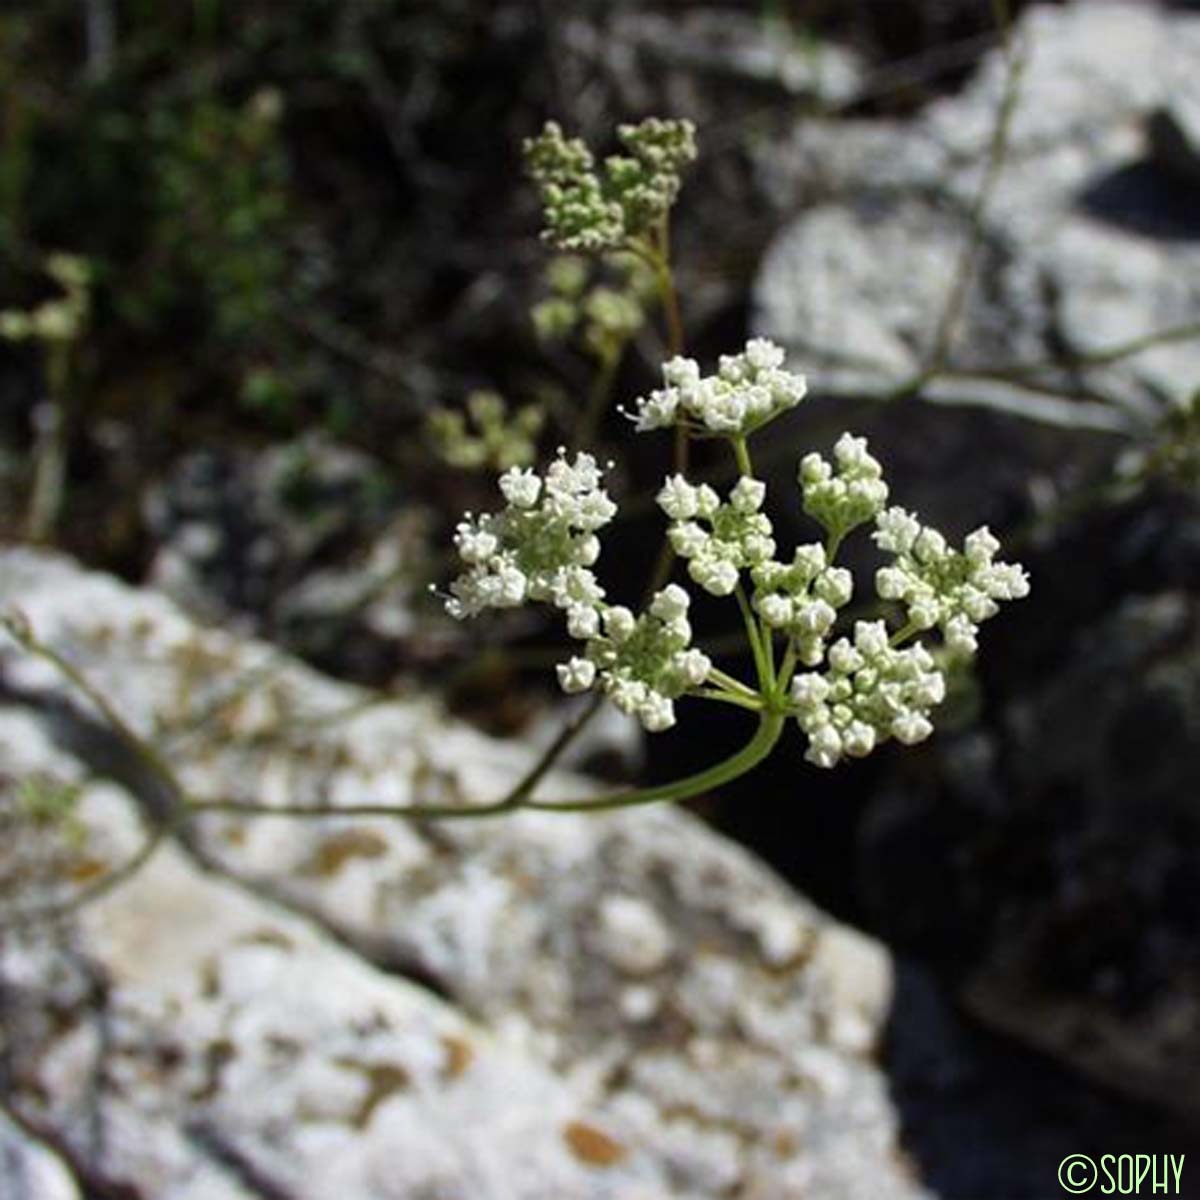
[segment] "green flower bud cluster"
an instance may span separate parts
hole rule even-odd
[[[933,728],[928,714],[945,697],[945,682],[928,650],[920,644],[901,650],[893,646],[884,621],[858,622],[855,626],[853,641],[843,636],[829,647],[826,672],[802,672],[792,680],[790,695],[799,727],[808,735],[807,760],[822,768],[834,767],[844,756],[862,758],[891,737],[909,746],[928,738]]]
[[[582,139],[565,137],[559,124],[548,121],[539,137],[526,140],[524,147],[527,171],[539,186],[546,224],[542,237],[559,249],[591,253],[620,248],[647,236],[664,218],[679,193],[682,169],[695,158],[696,149],[692,122],[651,118],[637,125],[622,125],[617,133],[629,155],[608,157],[601,174],[596,173],[594,156]]]
[[[817,452],[809,453],[801,460],[798,477],[802,489],[804,510],[821,524],[835,543],[855,528],[873,519],[883,510],[888,498],[888,488],[882,477],[882,466],[868,453],[866,440],[845,433],[834,446],[834,467]]]
[[[903,604],[909,626],[915,630],[940,629],[948,649],[959,657],[969,657],[977,651],[978,624],[996,614],[1000,601],[1024,598],[1030,591],[1027,575],[1020,565],[993,561],[1001,545],[985,525],[967,536],[961,553],[950,548],[943,535],[901,508],[891,508],[877,516],[874,540],[880,548],[893,556],[892,564],[879,569],[875,577],[876,590],[881,599]]]
[[[524,148],[527,170],[539,187],[546,225],[543,238],[560,249],[587,252],[594,252],[614,248],[623,242],[625,234],[623,215],[620,204],[605,192],[593,169],[594,159],[586,144],[579,138],[566,139],[557,122],[547,122],[540,137],[525,140]]]
[[[808,392],[805,378],[783,370],[784,351],[766,338],[751,339],[741,354],[721,356],[716,375],[702,376],[697,362],[678,356],[662,366],[665,386],[636,401],[633,415],[639,433],[682,424],[700,434],[745,438],[785,411],[796,406]]]
[[[707,592],[716,596],[727,596],[736,589],[742,570],[764,564],[776,552],[771,521],[760,510],[765,499],[765,483],[742,476],[731,491],[727,502],[721,503],[715,491],[707,485],[693,486],[679,474],[667,479],[657,497],[658,506],[673,521],[667,534],[675,553],[688,562],[689,576]]]
[[[467,397],[466,412],[447,408],[436,408],[428,417],[427,431],[435,452],[444,463],[457,468],[502,470],[514,466],[527,466],[536,458],[536,440],[545,423],[545,413],[540,405],[525,405],[511,413],[504,399],[494,391],[478,390]]]
[[[36,340],[48,343],[69,343],[78,339],[86,326],[90,310],[89,288],[91,273],[85,259],[60,253],[50,255],[45,262],[46,271],[63,290],[64,296],[45,301],[30,311],[8,310],[0,311],[0,337],[12,341]]]
[[[642,260],[631,254],[611,255],[609,261],[617,277],[612,284],[601,282],[589,287],[589,265],[578,257],[566,255],[555,258],[547,269],[546,278],[552,294],[534,306],[531,314],[537,335],[545,340],[563,340],[578,332],[584,349],[597,360],[608,361],[645,327],[647,316],[647,304],[654,291],[654,276]]]
[[[621,206],[627,235],[633,237],[643,234],[666,216],[678,196],[682,170],[695,159],[697,152],[694,126],[690,121],[650,118],[637,125],[621,125],[617,134],[630,156],[610,156],[605,163],[608,186]]]

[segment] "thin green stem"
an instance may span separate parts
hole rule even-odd
[[[734,591],[739,606],[754,659],[760,690],[767,693],[773,683],[773,674],[769,672],[766,650],[762,642],[760,627],[740,581]]]
[[[609,401],[613,385],[624,347],[623,343],[604,353],[594,376],[583,415],[577,424],[572,441],[572,449],[577,450],[588,446],[593,440]]]
[[[710,768],[671,783],[610,794],[586,800],[553,802],[535,800],[526,796],[514,803],[510,796],[491,804],[467,807],[424,805],[394,806],[372,804],[289,807],[237,801],[195,801],[188,808],[193,814],[216,813],[297,819],[364,817],[453,820],[495,816],[521,809],[549,812],[591,812],[686,799],[721,785],[747,772],[769,754],[782,732],[784,717],[779,713],[763,711],[754,737],[738,752]]]
[[[683,424],[677,424],[674,429],[673,442],[673,465],[674,473],[686,476],[689,470],[690,462],[690,440],[688,430]]]
[[[789,638],[783,659],[777,677],[774,691],[777,698],[782,699],[786,697],[797,660],[795,642]]]
[[[665,220],[659,234],[658,243],[635,251],[653,268],[667,326],[667,356],[672,358],[684,353],[684,334],[678,297],[669,260],[669,234]],[[690,460],[690,448],[688,430],[681,424],[676,424],[673,438],[673,470],[675,474],[687,476]],[[668,540],[664,539],[652,571],[649,592],[657,591],[668,579],[675,556],[673,548]]]
[[[332,818],[376,817],[409,820],[435,819],[440,820],[473,819],[509,813],[524,805],[524,801],[513,803],[508,796],[501,800],[478,806],[364,804],[295,806],[266,804],[252,801],[223,800],[194,800],[188,804],[189,815],[222,814],[238,816],[273,817],[294,820]]]
[[[968,214],[968,230],[925,365],[913,390],[917,392],[941,373],[947,361],[966,301],[985,234],[985,213],[1004,167],[1008,152],[1010,132],[1026,63],[1025,47],[1014,44],[1008,0],[992,0],[994,17],[999,27],[1007,66],[1007,73],[988,149],[984,173]]]
[[[659,227],[653,253],[657,284],[667,326],[667,342],[668,358],[682,354],[684,346],[684,329],[678,293],[671,266],[670,236],[669,217],[665,214]]]
[[[752,644],[757,644],[758,650],[754,653],[761,686],[768,695],[775,682],[774,635],[772,630],[754,615],[739,583],[738,596]],[[730,438],[738,470],[743,477],[754,478],[754,471],[746,436],[738,434]]]
[[[604,697],[602,693],[597,692],[589,700],[585,708],[574,718],[564,725],[555,739],[547,748],[523,778],[499,804],[497,811],[507,811],[520,806],[532,792],[570,744],[594,718],[603,705]]]
[[[20,613],[13,611],[0,617],[0,621],[17,643],[28,653],[40,658],[52,667],[90,701],[122,742],[137,757],[177,795],[182,792],[174,772],[164,758],[146,739],[139,735],[102,693],[87,678],[81,671],[58,651],[38,637]]]
[[[332,816],[371,816],[418,820],[423,819],[451,820],[490,816],[514,811],[524,806],[528,798],[574,738],[578,736],[600,709],[604,696],[597,692],[576,717],[564,725],[555,739],[543,752],[524,776],[504,797],[490,804],[472,807],[427,805],[394,806],[369,804],[344,806],[317,806],[292,808],[229,800],[193,801],[187,806],[191,814],[214,813],[298,818]]]
[[[759,636],[764,652],[764,663],[767,677],[773,689],[776,677],[774,637],[774,631],[760,618],[758,622]]]
[[[45,904],[26,907],[3,913],[3,927],[8,928],[59,919],[78,911],[116,889],[139,872],[151,859],[166,841],[168,825],[159,825],[150,832],[140,848],[124,862],[110,870],[94,882],[61,901],[52,901]]]
[[[0,624],[25,651],[45,661],[92,703],[120,741],[164,784],[172,802],[168,813],[150,829],[143,844],[130,858],[66,900],[20,910],[6,917],[6,922],[26,923],[58,918],[79,910],[114,890],[139,872],[186,818],[186,794],[170,764],[147,740],[140,736],[107,699],[74,664],[37,636],[22,613],[14,610],[0,614]]]
[[[782,713],[763,711],[753,738],[738,752],[712,767],[672,783],[609,795],[590,800],[559,802],[526,801],[525,807],[540,811],[563,812],[598,812],[662,802],[675,802],[691,798],[716,788],[748,772],[770,754],[782,732],[785,719]]]
[[[738,694],[718,689],[700,689],[688,694],[698,698],[731,704],[752,711],[760,711],[765,707],[760,697],[744,697]]]
[[[730,691],[749,697],[757,697],[758,693],[747,685],[717,668],[712,666],[709,673],[710,680]]]
[[[746,440],[743,436],[735,436],[731,441],[738,469],[743,476],[753,477],[753,469]]]

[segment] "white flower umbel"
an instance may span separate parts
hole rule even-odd
[[[578,692],[597,684],[622,712],[636,716],[648,732],[659,732],[675,725],[674,699],[706,683],[712,664],[705,654],[691,646],[692,632],[687,616],[691,600],[684,588],[672,583],[654,595],[646,613],[637,618],[624,606],[610,606],[601,608],[602,633],[587,639],[586,658],[575,657],[556,668],[563,691]]]
[[[668,534],[672,547],[679,556],[688,562],[688,572],[692,579],[709,593],[718,596],[728,595],[735,590],[741,571],[768,561],[775,552],[771,521],[760,510],[765,500],[765,484],[743,475],[731,491],[727,502],[721,503],[715,491],[707,485],[694,486],[678,475],[667,479],[658,495],[659,506],[672,521]]]
[[[699,365],[692,359],[676,357],[663,366],[664,387],[636,401],[633,416],[640,432],[682,424],[700,434],[746,437],[781,413],[796,406],[807,393],[806,379],[783,369],[784,353],[776,344],[762,338],[750,340],[742,354],[721,357],[716,375],[701,376]]]
[[[874,539],[880,548],[893,556],[893,562],[876,572],[876,591],[882,599],[903,604],[910,627],[917,631],[940,627],[947,648],[959,657],[969,657],[976,651],[978,625],[996,614],[1001,601],[1020,599],[1029,594],[1029,582],[1023,566],[994,561],[1001,545],[985,526],[967,536],[962,551],[952,550],[938,531],[920,523],[913,515],[899,508],[892,508],[878,515]]]
[[[830,769],[845,757],[863,757],[891,737],[909,746],[927,738],[933,729],[928,713],[945,698],[945,681],[928,650],[920,644],[900,650],[892,646],[884,621],[859,622],[855,626],[853,641],[842,637],[829,648],[827,671],[799,673],[791,683],[791,698],[797,721],[810,740],[806,758],[818,766]]]
[[[591,568],[599,555],[598,533],[617,511],[602,486],[602,472],[590,454],[560,455],[543,474],[513,467],[498,482],[508,506],[501,513],[461,522],[455,540],[467,570],[452,586],[446,609],[459,618],[532,600],[550,603],[565,611],[568,632],[584,649],[556,668],[560,685],[569,694],[598,688],[651,732],[674,725],[676,699],[707,684],[735,704],[794,715],[809,737],[808,758],[822,767],[867,754],[889,738],[910,744],[930,736],[932,710],[944,697],[945,683],[927,646],[905,643],[924,630],[937,628],[951,657],[970,657],[977,649],[978,624],[996,612],[1000,601],[1025,596],[1030,588],[1022,567],[995,561],[1000,545],[985,527],[968,536],[961,551],[951,549],[941,534],[901,508],[884,509],[888,487],[864,440],[846,434],[835,444],[832,465],[817,454],[806,455],[799,470],[806,510],[826,528],[827,542],[800,545],[789,563],[776,561],[772,524],[763,511],[767,486],[750,475],[742,475],[724,500],[707,484],[695,485],[679,474],[666,478],[656,500],[669,520],[668,539],[695,582],[715,597],[733,594],[745,572],[753,584],[750,607],[743,609],[760,674],[758,693],[714,670],[708,656],[692,645],[688,593],[675,583],[658,591],[642,615],[609,603]],[[838,616],[855,595],[853,576],[833,561],[845,533],[874,518],[876,544],[893,559],[875,574],[878,596],[904,606],[905,626],[892,636],[883,621],[856,623],[853,640],[837,636]],[[699,384],[698,370],[677,360],[667,372],[683,388]],[[769,643],[780,636],[787,642],[786,664],[776,678]],[[760,345],[747,371],[773,368],[775,357]],[[789,679],[794,664],[811,669]]]
[[[508,505],[502,512],[473,517],[469,513],[457,527],[454,541],[467,570],[451,584],[445,610],[457,620],[475,616],[487,609],[513,608],[529,601],[546,601],[566,610],[581,633],[590,627],[586,613],[601,604],[604,594],[591,569],[601,550],[596,533],[613,519],[617,508],[601,485],[603,472],[591,455],[580,452],[570,462],[562,449],[542,477],[532,470],[513,468],[500,477],[499,488]]]

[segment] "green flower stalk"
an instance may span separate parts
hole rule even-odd
[[[591,149],[579,138],[566,138],[559,124],[548,121],[539,137],[525,140],[524,151],[527,171],[539,188],[544,218],[543,239],[559,250],[596,255],[620,251],[639,257],[651,269],[667,317],[669,353],[679,354],[683,347],[683,329],[670,261],[669,217],[682,185],[682,170],[696,158],[695,129],[690,121],[650,118],[638,124],[619,126],[618,137],[629,154],[610,156],[599,170]]]
[[[90,270],[85,259],[61,253],[49,255],[45,263],[46,272],[61,287],[63,295],[46,301],[29,311],[7,310],[0,312],[0,337],[13,342],[35,341],[41,344],[45,353],[47,401],[46,417],[38,429],[34,450],[34,476],[27,522],[27,534],[32,541],[46,541],[52,536],[65,499],[71,399],[72,362],[74,349],[86,331],[90,315]]]

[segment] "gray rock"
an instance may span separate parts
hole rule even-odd
[[[146,516],[159,544],[149,574],[152,582],[200,618],[221,622],[248,633],[270,632],[282,645],[326,667],[357,678],[384,670],[415,625],[409,601],[420,574],[419,511],[409,508],[398,516],[383,470],[367,456],[314,435],[262,452],[198,451],[185,458],[169,479],[147,497]]]
[[[574,60],[600,66],[621,95],[621,105],[629,111],[663,111],[701,115],[714,110],[714,100],[744,109],[768,96],[807,101],[818,109],[851,103],[862,88],[866,72],[861,57],[849,47],[806,39],[779,24],[766,22],[759,15],[714,7],[659,14],[642,10],[616,11],[603,20],[582,12],[563,18],[562,38]]]
[[[1026,53],[1002,171],[982,215],[980,253],[949,360],[958,371],[930,386],[933,398],[964,398],[1058,421],[1104,422],[1099,410],[1111,405],[1110,424],[1144,422],[1187,397],[1200,374],[1200,339],[1159,344],[1111,363],[1069,367],[1054,364],[1093,356],[1195,319],[1200,303],[1200,225],[1190,191],[1145,160],[1143,124],[1161,106],[1187,113],[1200,94],[1194,63],[1200,59],[1200,17],[1114,3],[1095,7],[1029,9],[1013,34]],[[931,357],[984,172],[1008,66],[997,50],[962,94],[939,101],[911,125],[805,121],[791,147],[765,150],[761,169],[767,194],[810,201],[767,252],[755,290],[755,329],[789,345],[818,388],[886,393],[911,381]],[[1056,409],[1025,403],[1032,389],[1011,368],[1033,364],[1046,391],[1095,403]]]
[[[99,1120],[107,1169],[163,1197],[255,1194],[494,1198],[758,1197],[905,1198],[924,1194],[897,1152],[896,1119],[873,1056],[890,1000],[890,961],[879,945],[828,919],[739,850],[682,813],[663,808],[589,817],[524,814],[498,821],[452,823],[204,817],[115,893],[85,909],[62,943],[36,945],[4,959],[6,987],[23,980],[28,1101],[84,1154]],[[19,602],[41,636],[70,656],[143,736],[152,737],[192,796],[286,804],[487,800],[502,792],[530,760],[523,747],[494,742],[448,720],[427,702],[377,701],[253,642],[196,626],[167,601],[45,555],[14,551],[0,555],[0,606]],[[38,766],[78,777],[89,856],[106,863],[125,861],[141,838],[128,793],[90,784],[78,759],[63,758],[25,710],[0,716],[0,776],[10,780]],[[62,683],[44,663],[8,653],[1,664],[9,691],[56,713],[58,737],[65,744]],[[91,1013],[96,989],[69,985],[72,972],[104,978],[105,1013]],[[559,774],[546,781],[547,794],[580,795],[588,781]],[[125,771],[143,811],[162,799]],[[107,1088],[88,1108],[100,1054]],[[50,1023],[48,995],[71,1016]]]
[[[0,1200],[81,1200],[81,1194],[68,1169],[53,1151],[31,1138],[0,1108]]]
[[[619,19],[604,35],[622,42],[658,66],[708,78],[718,77],[741,82],[745,86],[777,90],[794,97],[805,97],[826,105],[851,103],[864,83],[864,64],[850,48],[803,38],[781,25],[768,23],[759,15],[715,8],[662,16],[644,12],[630,13]]]
[[[816,391],[835,393],[795,419],[865,423],[886,449],[896,500],[948,520],[989,520],[1000,529],[1040,494],[1088,498],[1078,481],[1111,479],[1114,442],[1097,458],[1102,434],[1140,435],[1187,399],[1200,379],[1200,337],[1165,342],[1107,363],[1079,363],[1156,332],[1195,324],[1200,311],[1200,209],[1174,144],[1163,145],[1163,111],[1183,126],[1200,95],[1200,15],[1126,4],[1027,9],[1014,34],[1027,53],[1003,170],[983,212],[979,253],[950,360],[958,369],[922,389],[926,399],[992,409],[971,414],[897,402],[872,420],[850,397],[879,397],[912,381],[928,361],[968,228],[1005,86],[1006,62],[994,52],[961,94],[940,100],[911,122],[804,122],[788,149],[767,148],[759,166],[765,189],[791,218],[766,256],[756,290],[756,330],[786,341]],[[1200,656],[1195,637],[1195,507],[1156,495],[1121,510],[1097,503],[1043,536],[1030,604],[982,664],[985,725],[954,737],[949,714],[934,745],[877,782],[858,831],[860,898],[881,934],[938,962],[974,1018],[1160,1114],[1195,1126],[1200,1101],[1187,1065],[1200,1059],[1200,983],[1195,947],[1200,838],[1195,782],[1200,775]]]

